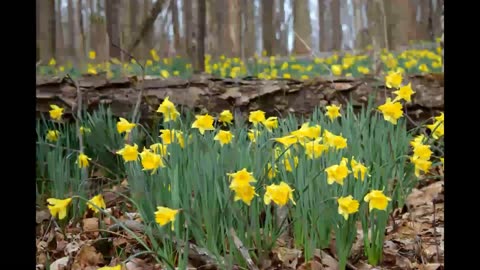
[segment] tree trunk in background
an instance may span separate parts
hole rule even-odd
[[[225,42],[224,41],[224,33],[225,29],[224,25],[226,24],[227,13],[225,12],[226,8],[226,2],[223,0],[212,0],[217,3],[215,3],[215,7],[216,27],[216,38],[218,41],[217,47],[218,51],[218,55],[223,54],[224,54],[228,47],[227,47]]]
[[[195,72],[205,72],[204,54],[205,56],[205,45],[206,23],[206,0],[199,0],[198,3],[198,13],[197,17],[198,23],[197,22],[198,27],[197,44],[196,59],[194,67]]]
[[[127,48],[129,52],[135,51],[138,46],[144,39],[147,34],[154,26],[155,21],[159,14],[161,13],[164,2],[161,0],[157,0],[152,8],[149,13],[149,14],[137,28],[138,30],[133,33],[136,33],[132,35],[132,39]],[[141,50],[136,50],[140,52],[137,57],[142,56]],[[148,53],[150,49],[148,49],[147,52]]]
[[[109,45],[109,54],[110,58],[114,58],[121,59],[121,51],[118,47],[121,45],[120,40],[120,28],[119,23],[120,1],[106,1],[106,10],[107,30]]]
[[[423,1],[418,1],[420,2],[416,7],[421,9],[420,10],[420,20],[418,24],[414,26],[416,26],[417,32],[416,39],[423,40],[428,40],[430,39],[429,28],[430,10],[431,0],[425,1],[426,0]],[[416,16],[412,16],[414,21],[416,22]],[[410,6],[414,6],[413,4]],[[416,13],[412,15],[416,15]],[[414,9],[416,11],[415,7]]]
[[[255,31],[259,28],[255,27],[255,10],[254,1],[252,0],[245,0],[246,4],[245,5],[245,41],[244,39],[245,47],[245,53],[247,57],[251,57],[255,54],[256,50],[256,33],[259,31]]]
[[[369,32],[372,40],[372,44],[375,49],[385,48],[387,43],[387,36],[385,36],[385,31],[386,23],[385,21],[386,15],[382,13],[381,7],[382,3],[378,1],[367,1],[367,12]]]
[[[288,55],[288,27],[287,22],[285,16],[285,0],[277,0],[278,8],[279,6],[279,11],[276,15],[277,20],[278,22],[278,26],[277,30],[279,34],[279,38],[277,44],[277,49],[276,53],[277,53],[283,56]]]
[[[263,47],[263,51],[266,51],[267,55],[273,55],[273,47],[275,38],[275,34],[273,24],[274,1],[275,0],[261,0],[262,22],[262,35]]]
[[[341,21],[341,13],[340,0],[332,0],[331,2],[332,24],[332,31],[333,29],[332,38],[332,49],[335,50],[341,50],[342,48],[342,41],[343,33]]]
[[[362,39],[362,31],[364,27],[363,26],[363,20],[362,11],[364,4],[362,0],[353,0],[354,18],[354,30],[355,40],[354,44],[356,49],[364,49],[366,45],[367,44],[363,44]]]
[[[230,51],[229,49],[228,55],[232,57],[239,57],[241,54],[241,25],[240,0],[231,0],[227,2],[228,6],[228,35],[229,45]],[[203,0],[199,2],[206,2]],[[199,20],[203,20],[201,17]],[[199,16],[201,14],[199,11]]]
[[[441,26],[441,19],[442,15],[443,1],[441,0],[435,0],[435,5],[433,19],[432,17],[432,22],[433,34],[434,38],[439,38],[443,34],[443,30]]]
[[[81,41],[79,45],[80,46],[79,55],[79,59],[84,60],[86,54],[87,48],[87,37],[85,33],[85,21],[82,12],[84,9],[83,1],[82,0],[78,0],[77,5],[77,15],[79,23],[79,29],[80,41]]]
[[[93,10],[92,14],[90,14],[90,36],[91,34],[90,43],[90,50],[96,51],[96,57],[95,62],[104,61],[108,59],[107,47],[106,36],[107,38],[105,19],[102,15],[101,17],[102,12],[101,7],[98,0],[97,1],[97,6],[95,7],[91,3],[91,7]]]
[[[312,34],[310,21],[309,10],[309,4],[308,0],[295,0],[293,8],[294,32],[294,52],[296,55],[309,54],[312,47],[312,39],[311,34]],[[306,46],[299,38],[300,37],[306,44]]]
[[[178,7],[178,1],[174,0],[170,2],[170,3],[172,18],[173,29],[174,39],[174,47],[176,51],[176,53],[180,55],[184,54],[183,44],[181,42],[180,33],[180,29],[179,24],[180,26]]]
[[[77,20],[75,15],[74,2],[73,0],[68,0],[68,5],[67,10],[68,14],[68,31],[66,44],[68,56],[68,59],[73,62],[76,62],[77,58],[77,54],[76,33],[76,28]]]
[[[387,19],[387,25],[388,45],[389,43],[388,49],[391,50],[398,48],[398,46],[403,46],[408,45],[409,36],[410,37],[414,36],[415,27],[411,27],[412,20],[411,16],[415,15],[412,11],[411,4],[411,0],[391,0],[387,1],[384,1],[384,7]]]
[[[147,59],[151,57],[149,52],[153,47],[154,49],[154,38],[153,40],[154,34],[154,24],[151,25],[153,26],[149,28],[146,33],[143,42],[142,51],[142,55],[143,59]],[[143,7],[143,15],[142,17],[144,21],[148,17],[150,12],[152,8],[152,0],[144,0]],[[172,5],[172,2],[176,2],[174,0],[170,0],[170,5]]]
[[[192,35],[194,28],[192,14],[192,0],[185,0],[183,4],[183,14],[185,29],[185,46],[187,55],[191,62],[192,61],[193,61],[195,55],[194,47],[192,41]]]
[[[215,0],[207,0],[206,5],[206,21],[208,32],[207,30],[206,43],[206,53],[212,55],[215,59],[218,55],[218,48],[217,50],[218,41],[216,33],[217,25],[216,16],[215,18],[216,11]]]
[[[130,0],[129,3],[129,7],[130,15],[129,13],[130,28],[130,32],[129,34],[131,39],[129,40],[128,44],[133,44],[131,43],[135,40],[133,39],[138,36],[140,32],[140,26],[141,20],[143,16],[140,15],[139,0]],[[142,46],[140,46],[133,50],[128,52],[132,54],[136,57],[139,57],[140,47]]]
[[[326,0],[318,0],[318,10],[319,32],[320,30],[319,36],[320,40],[319,43],[320,51],[323,52],[328,51],[329,29],[328,25],[327,16],[326,15],[328,11],[327,10]]]
[[[58,62],[64,62],[66,56],[65,49],[65,45],[63,29],[62,15],[61,0],[56,0],[56,10],[55,14],[56,26],[56,53],[58,60]]]
[[[39,38],[38,36],[39,41],[40,59],[47,63],[52,58],[56,58],[55,52],[56,46],[56,29],[55,6],[55,0],[50,0],[46,1],[44,0],[39,3]]]

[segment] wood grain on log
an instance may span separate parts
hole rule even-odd
[[[168,96],[177,106],[190,109],[196,112],[207,111],[213,115],[227,109],[245,114],[249,111],[261,109],[269,115],[283,115],[290,112],[299,115],[309,115],[316,106],[324,106],[330,104],[344,104],[350,100],[355,108],[367,103],[369,94],[375,95],[375,102],[377,106],[383,103],[386,97],[391,97],[393,90],[386,88],[381,80],[370,77],[360,79],[344,78],[317,78],[303,82],[291,79],[261,80],[255,78],[231,79],[222,79],[213,77],[209,75],[197,75],[188,80],[177,78],[162,79],[158,78],[147,78],[144,83],[144,95],[141,106],[142,119],[151,119],[162,100]],[[114,115],[125,117],[132,111],[136,101],[138,90],[135,86],[135,81],[129,78],[109,80],[102,75],[81,77],[78,81],[84,96],[84,105],[93,110],[101,104],[109,105]],[[421,121],[444,109],[444,95],[443,74],[420,75],[410,76],[405,79],[411,83],[416,94],[412,96],[412,102],[406,105],[410,118],[416,121]],[[76,102],[76,94],[75,87],[68,81],[61,78],[52,77],[48,78],[37,77],[36,85],[37,113],[48,112],[50,104],[56,104],[66,108],[66,114],[70,113]]]

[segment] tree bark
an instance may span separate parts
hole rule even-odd
[[[294,2],[293,13],[295,37],[294,38],[294,50],[295,54],[300,55],[305,54],[309,54],[312,47],[311,26],[310,22],[309,1],[307,0],[295,0]],[[306,44],[306,45],[298,38],[300,37]]]
[[[414,16],[414,9],[412,9],[412,4],[411,0],[391,0],[387,1],[383,1],[387,21],[388,50],[394,50],[398,47],[408,45],[409,37],[415,36],[415,28],[417,27],[411,25],[413,20],[411,16]]]
[[[199,0],[198,5],[198,17],[197,15],[198,23],[198,30],[197,43],[198,45],[196,55],[197,61],[195,61],[194,71],[197,72],[204,72],[205,70],[204,56],[205,54],[205,44],[206,22],[206,0]]]
[[[240,48],[241,43],[240,41],[241,37],[240,32],[241,34],[241,25],[240,0],[231,0],[227,2],[228,6],[228,36],[230,52],[229,55],[231,57],[239,57],[241,54],[241,46]],[[206,0],[202,0],[199,2],[203,2]]]
[[[114,58],[121,59],[121,50],[119,49],[120,43],[120,28],[119,23],[120,1],[106,1],[107,32],[108,36],[109,46],[109,54],[110,58]]]
[[[81,43],[80,42],[79,58],[83,60],[84,60],[86,54],[87,46],[87,37],[85,33],[85,21],[83,16],[82,11],[84,7],[83,2],[82,0],[78,0],[77,5],[77,15],[79,22],[79,32]]]
[[[333,43],[332,46],[332,50],[341,50],[342,48],[342,41],[343,33],[341,21],[341,11],[340,0],[332,0],[331,2],[332,24],[332,31],[333,29],[332,38]]]
[[[147,31],[144,38],[143,42],[142,51],[143,59],[148,59],[150,56],[149,52],[153,47],[154,28],[155,24],[153,22],[152,26]],[[148,18],[149,13],[152,7],[152,0],[144,0],[143,5],[143,14],[142,18],[144,19]],[[175,0],[171,0],[169,4],[172,4],[172,2],[176,2]]]
[[[362,31],[364,27],[363,26],[363,20],[362,11],[364,4],[362,0],[353,0],[354,16],[354,26],[355,44],[355,48],[358,49],[363,49],[365,48],[361,41]]]
[[[262,6],[261,4],[262,18],[262,35],[263,47],[263,51],[266,51],[267,55],[272,55],[273,51],[275,36],[274,28],[273,26],[274,0],[261,0]]]
[[[288,53],[288,25],[285,16],[285,0],[277,0],[279,11],[276,15],[278,26],[277,30],[279,34],[279,38],[277,44],[277,53],[281,55],[287,55]]]
[[[76,28],[77,20],[75,15],[74,2],[73,0],[68,0],[68,5],[67,10],[68,14],[68,34],[67,39],[68,57],[74,63],[77,59],[77,55],[76,34]]]
[[[258,33],[257,29],[258,29],[255,25],[255,10],[254,1],[250,0],[245,0],[246,4],[245,5],[245,33],[244,31],[245,37],[244,41],[245,47],[245,53],[247,57],[251,57],[255,54],[256,50],[256,33]]]
[[[427,0],[429,1],[420,1],[416,8],[420,8],[420,21],[416,27],[418,34],[416,35],[416,39],[423,40],[428,40],[430,39],[429,28],[430,10],[431,0]],[[416,22],[416,15],[414,18],[412,15],[414,21]]]
[[[195,51],[195,47],[192,41],[193,41],[192,36],[193,35],[194,27],[192,15],[192,1],[190,0],[185,0],[183,4],[184,23],[185,27],[185,45],[186,51],[188,58],[192,61],[194,61],[194,57],[196,56]]]
[[[326,0],[318,0],[319,26],[319,31],[320,31],[319,35],[320,41],[319,40],[320,45],[319,45],[321,53],[322,52],[326,52],[329,48],[328,44],[329,36],[329,29],[328,25],[327,16],[326,15],[328,10],[327,9]]]
[[[38,42],[39,58],[46,63],[52,58],[56,57],[55,53],[56,51],[56,29],[55,6],[55,0],[40,0],[36,2],[38,9],[38,37],[37,35]]]
[[[58,60],[58,62],[62,62],[65,60],[66,54],[64,36],[63,30],[62,13],[61,0],[56,0],[56,10],[55,17],[56,23],[56,52]]]
[[[145,37],[149,31],[153,28],[153,25],[156,19],[160,13],[161,12],[164,1],[162,0],[157,0],[150,11],[149,15],[148,16],[142,23],[139,28],[139,32],[135,31],[136,33],[128,47],[128,51],[131,52],[135,50],[135,49]]]
[[[180,23],[179,18],[178,5],[177,1],[171,1],[170,4],[172,17],[173,25],[174,43],[174,47],[177,53],[182,54],[184,53],[183,44],[181,43],[180,32],[180,26],[179,28]]]

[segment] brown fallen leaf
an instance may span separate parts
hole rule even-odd
[[[273,252],[277,255],[278,259],[282,262],[284,266],[290,267],[294,269],[296,269],[297,263],[298,265],[298,260],[301,256],[302,255],[302,251],[297,249],[291,249],[283,247],[277,247],[271,252]]]
[[[98,230],[99,226],[99,222],[98,218],[94,217],[92,218],[85,218],[83,221],[83,230],[89,238],[97,238],[99,234]]]
[[[36,211],[36,223],[39,224],[43,222],[44,221],[48,221],[50,219],[51,215],[48,209],[43,209],[45,210]]]
[[[127,262],[125,266],[127,270],[153,270],[155,266],[151,265],[147,265],[147,263],[143,260],[139,258],[135,258]]]
[[[299,266],[300,267],[296,269],[298,270],[323,270],[325,269],[322,264],[315,260],[311,260],[311,261],[306,262]]]
[[[315,258],[321,262],[325,270],[334,270],[338,269],[338,261],[330,255],[322,250],[318,249],[317,248],[314,252],[314,254]]]
[[[101,253],[97,253],[96,249],[92,246],[88,245],[84,245],[79,251],[75,258],[72,266],[72,270],[82,270],[87,268],[88,267],[95,267],[99,265],[97,264],[103,263],[103,257]]]
[[[443,264],[437,263],[433,263],[429,264],[419,265],[418,268],[420,270],[443,270],[444,268]]]

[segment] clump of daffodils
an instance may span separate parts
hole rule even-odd
[[[383,115],[385,120],[395,125],[397,124],[397,120],[403,116],[403,106],[400,102],[402,99],[406,102],[411,102],[411,96],[415,93],[412,88],[410,83],[406,85],[402,85],[403,78],[402,76],[402,72],[398,71],[390,71],[388,75],[385,78],[385,83],[388,88],[399,89],[393,92],[397,96],[392,100],[391,98],[387,98],[385,103],[379,106],[378,109]]]

